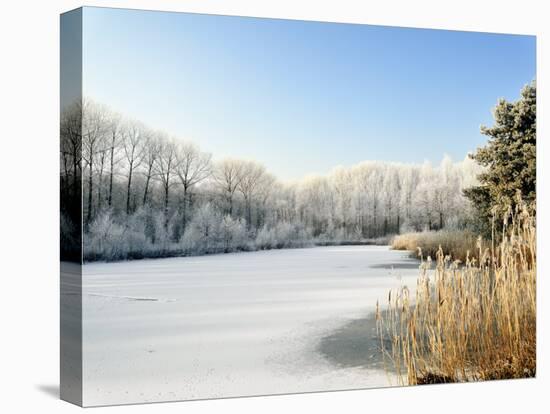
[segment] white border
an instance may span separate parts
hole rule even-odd
[[[71,0],[41,1],[14,0],[4,3],[0,18],[1,59],[0,66],[1,143],[0,148],[0,239],[1,277],[0,313],[2,332],[0,343],[0,406],[3,412],[76,412],[75,407],[54,398],[47,390],[58,383],[58,268],[58,141],[59,13],[81,6],[80,2]],[[547,296],[550,275],[547,255],[549,227],[548,198],[549,150],[543,137],[550,137],[548,126],[550,89],[548,84],[550,35],[545,1],[517,0],[460,0],[370,1],[228,0],[224,1],[206,0],[181,1],[167,0],[122,0],[116,1],[86,1],[86,5],[122,7],[281,18],[512,33],[537,35],[538,133],[538,222],[539,232],[538,327],[538,374],[536,380],[505,381],[471,384],[418,387],[296,395],[118,407],[116,412],[175,412],[212,413],[216,412],[265,413],[298,412],[343,413],[379,411],[384,413],[397,411],[453,413],[476,412],[517,413],[542,411],[550,388],[548,358],[550,351],[547,339],[549,307]],[[102,412],[113,408],[97,408]]]

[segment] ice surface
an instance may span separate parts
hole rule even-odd
[[[321,338],[356,318],[360,318],[373,311],[377,298],[384,302],[390,288],[405,284],[414,289],[419,264],[408,257],[406,253],[393,251],[384,246],[347,246],[265,251],[196,257],[147,260],[113,263],[91,263],[83,265],[83,347],[84,405],[98,405],[256,395],[378,387],[389,385],[385,372],[367,367],[342,367],[329,362],[316,350]]]

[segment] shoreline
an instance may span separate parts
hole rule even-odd
[[[175,250],[164,254],[136,257],[132,257],[127,259],[115,260],[93,259],[83,257],[82,264],[95,263],[123,263],[144,260],[148,260],[172,258],[197,257],[202,257],[233,254],[239,253],[250,253],[262,251],[281,250],[285,250],[308,249],[318,247],[336,247],[340,246],[344,247],[349,246],[370,246],[391,247],[390,239],[379,242],[374,239],[372,240],[352,241],[330,242],[319,242],[307,243],[303,245],[298,245],[291,247],[261,249],[239,250],[226,252],[222,251],[200,254],[186,254]]]

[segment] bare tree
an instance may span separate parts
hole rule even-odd
[[[217,187],[218,187],[221,192],[222,197],[226,205],[226,213],[231,216],[233,215],[234,201],[234,197],[243,176],[243,162],[235,159],[227,158],[217,163],[214,170],[213,177]]]
[[[103,149],[101,145],[105,133],[106,119],[106,109],[102,106],[97,104],[89,100],[83,101],[82,115],[83,119],[82,124],[82,157],[88,169],[88,184],[87,207],[87,211],[85,223],[87,228],[92,219],[93,213],[93,172],[95,164],[95,157]]]
[[[82,142],[81,138],[82,130],[82,107],[79,100],[62,108],[60,123],[60,154],[61,158],[60,185],[60,244],[62,260],[81,260],[82,230],[81,225],[82,213],[82,206],[81,167],[82,161],[81,154]]]
[[[144,144],[144,153],[143,160],[145,181],[145,185],[143,197],[143,205],[147,204],[149,192],[150,183],[155,174],[155,165],[159,156],[159,151],[161,145],[157,137],[154,132],[150,132],[146,134],[146,140]]]
[[[102,205],[103,176],[104,172],[106,159],[108,155],[108,148],[106,140],[107,136],[104,134],[99,145],[100,148],[98,152],[99,163],[98,170],[97,193],[97,211],[101,211]]]
[[[82,103],[78,101],[67,107],[62,111],[61,116],[60,128],[61,148],[62,179],[64,180],[62,188],[72,198],[76,197],[80,192],[80,184],[82,153]]]
[[[190,189],[211,175],[211,154],[203,153],[194,144],[188,143],[183,143],[178,146],[177,151],[177,174],[183,189],[183,209],[182,213],[183,219],[183,226],[185,227],[187,216],[187,210],[189,202],[189,193]]]
[[[127,162],[127,186],[126,209],[126,214],[130,214],[131,190],[132,179],[134,171],[140,166],[143,161],[144,153],[144,144],[145,138],[143,133],[145,128],[138,122],[131,121],[126,123],[123,130],[123,150],[125,158]]]
[[[174,178],[176,177],[178,164],[177,151],[176,145],[173,140],[163,137],[161,141],[159,141],[158,156],[154,165],[154,173],[156,178],[161,182],[164,198],[164,225],[166,229],[168,226],[169,196],[170,189],[175,183]]]
[[[108,203],[109,209],[112,205],[113,183],[113,179],[115,172],[115,167],[119,160],[116,157],[116,155],[120,145],[121,123],[121,119],[120,115],[115,113],[111,113],[111,117],[108,128],[109,150],[109,180],[108,199]]]
[[[247,225],[247,230],[251,230],[252,214],[252,202],[260,185],[266,174],[266,170],[264,166],[253,161],[243,161],[243,166],[241,172],[241,178],[238,187],[239,192],[241,193],[244,199]]]

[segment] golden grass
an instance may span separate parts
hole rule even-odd
[[[414,256],[420,247],[425,257],[429,256],[435,258],[440,246],[446,254],[450,255],[455,259],[461,260],[464,263],[469,255],[470,259],[477,254],[479,239],[473,232],[465,230],[442,230],[438,231],[432,231],[409,233],[395,236],[392,242],[392,249],[397,250],[405,250],[412,251]]]
[[[445,248],[439,248],[434,260],[422,258],[416,293],[414,298],[406,287],[390,292],[386,310],[382,311],[377,303],[378,330],[384,352],[392,361],[402,384],[417,384],[531,377],[536,373],[536,238],[535,219],[523,205],[512,214],[501,235],[501,242],[485,248],[478,246],[478,256],[482,260],[468,259],[461,265],[445,252]]]

